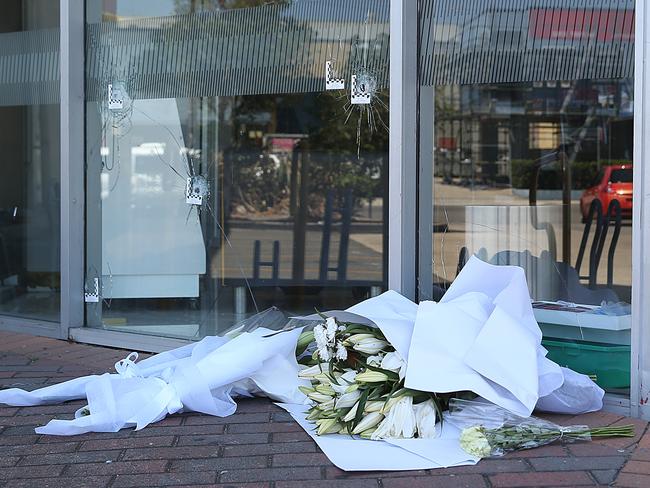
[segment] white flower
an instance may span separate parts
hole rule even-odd
[[[357,372],[350,369],[337,378],[338,384],[331,383],[331,387],[333,388],[335,392],[342,395],[351,391],[350,386],[356,384],[354,383]]]
[[[311,379],[320,374],[324,371],[328,370],[328,364],[317,364],[310,367],[303,369],[298,372],[298,377],[304,379]]]
[[[336,352],[335,356],[337,360],[339,360],[343,361],[347,360],[348,355],[347,350],[343,345],[341,342],[338,342],[336,346]]]
[[[334,345],[336,333],[338,328],[336,321],[334,317],[328,317],[326,320],[326,335],[328,342],[329,347]]]
[[[417,430],[419,438],[434,438],[440,436],[440,431],[438,427],[436,409],[433,400],[428,400],[414,406]]]
[[[383,355],[380,354],[378,355],[369,356],[366,361],[369,365],[377,367],[380,367],[381,363],[382,363]]]
[[[461,431],[460,442],[461,447],[468,453],[476,457],[482,458],[491,456],[492,449],[486,436],[485,436],[483,427],[479,426],[474,426]]]
[[[312,400],[319,403],[323,403],[333,399],[332,398],[332,397],[328,395],[315,391],[313,392],[308,394],[307,396]]]
[[[343,426],[337,422],[336,419],[323,419],[316,422],[318,427],[317,430],[317,435],[323,435],[331,433],[335,433],[339,431]]]
[[[376,337],[372,334],[363,334],[359,333],[361,334],[354,334],[347,338],[347,342],[353,345],[358,343],[359,341],[367,339],[373,339]]]
[[[400,380],[405,377],[407,364],[398,352],[394,351],[386,354],[381,361],[380,367],[384,369],[398,373]]]
[[[352,434],[359,434],[374,427],[381,422],[384,417],[381,413],[377,412],[372,412],[363,417],[357,426],[353,429]]]
[[[413,438],[416,431],[416,420],[413,408],[413,398],[410,396],[403,396],[389,411],[386,417],[381,423],[371,437],[373,439],[398,438]]]
[[[356,342],[353,347],[354,350],[367,354],[374,355],[378,353],[388,346],[388,342],[384,341],[373,337],[369,338],[362,339]]]
[[[361,396],[361,392],[357,390],[352,392],[343,394],[336,400],[335,407],[336,409],[343,408],[348,408],[354,406]]]

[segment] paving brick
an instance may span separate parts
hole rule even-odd
[[[153,425],[139,431],[134,432],[133,436],[137,437],[140,436],[147,437],[177,435],[183,436],[198,435],[219,434],[223,434],[225,429],[225,425],[192,425],[186,426],[182,425],[176,426],[159,426],[156,424]]]
[[[219,474],[219,482],[224,483],[232,483],[262,481],[274,481],[311,480],[320,479],[320,468],[314,467],[292,467],[290,468],[276,468],[254,469],[232,470],[224,471]]]
[[[110,476],[91,476],[80,478],[68,478],[64,477],[52,478],[39,478],[36,484],[34,479],[18,479],[9,481],[3,488],[85,488],[103,488],[109,485],[111,478]]]
[[[274,422],[294,422],[293,418],[288,412],[284,411],[280,411],[278,412],[273,412],[271,415],[271,420]]]
[[[172,460],[168,470],[173,472],[192,471],[209,471],[213,472],[234,469],[259,468],[267,468],[267,456],[245,456],[247,457],[212,458]]]
[[[139,437],[116,439],[108,439],[88,440],[83,442],[78,450],[82,451],[106,450],[117,449],[130,449],[148,447],[168,447],[172,446],[174,440],[174,436],[157,436],[153,437]]]
[[[226,417],[219,417],[206,415],[196,416],[191,416],[186,418],[184,425],[199,425],[222,424],[228,424],[243,423],[245,424],[253,422],[268,422],[270,419],[270,414],[266,412],[264,413],[235,413],[234,415]]]
[[[612,447],[613,446],[604,445],[592,442],[576,442],[578,443],[568,445],[567,448],[571,455],[580,457],[583,456],[624,456],[632,452],[629,449]],[[532,452],[536,452],[536,450],[531,450]]]
[[[614,469],[607,469],[603,470],[593,470],[590,472],[599,485],[608,485],[612,483],[615,479],[618,473],[618,471]]]
[[[85,402],[79,401],[74,402],[69,402],[59,405],[49,405],[26,407],[22,407],[18,410],[17,415],[23,416],[46,415],[51,417],[62,413],[73,414],[79,408],[83,406]]]
[[[626,464],[621,472],[639,474],[650,475],[650,462],[646,461],[630,460]]]
[[[528,461],[536,471],[570,471],[600,469],[620,469],[625,463],[626,458],[622,456],[611,456],[607,457],[583,457],[577,458],[573,457],[559,458],[548,457],[540,458],[528,458]]]
[[[311,437],[303,430],[292,432],[278,432],[272,434],[272,442],[299,442],[304,441],[311,440]]]
[[[633,459],[643,461],[650,461],[650,449],[648,448],[636,448],[638,449],[632,451],[632,454],[631,459]]]
[[[408,477],[412,478],[417,477],[426,477],[430,473],[426,470],[393,471],[345,471],[335,466],[329,465],[325,470],[325,478],[330,479],[347,480],[361,478],[375,478]]]
[[[269,434],[264,433],[259,434],[234,434],[212,435],[188,435],[179,437],[178,446],[204,446],[209,445],[216,446],[221,445],[246,444],[267,443]]]
[[[292,453],[299,453],[314,452],[318,450],[316,444],[311,440],[307,442],[296,442],[280,443],[264,444],[244,445],[224,446],[223,451],[223,456],[267,455],[269,454]]]
[[[209,484],[215,482],[216,474],[208,472],[179,472],[177,473],[149,474],[125,475],[117,475],[111,486],[114,488],[128,488],[132,487],[137,488],[154,487],[180,485],[184,484],[193,485]]]
[[[419,477],[403,477],[382,479],[382,487],[387,488],[479,488],[487,486],[483,477],[479,475],[469,474],[464,475],[454,475]]]
[[[620,473],[615,482],[615,486],[619,487],[630,488],[648,488],[650,485],[650,475],[637,474],[631,473]]]
[[[489,479],[494,488],[518,487],[568,486],[571,487],[575,486],[590,485],[594,485],[594,482],[587,472],[583,471],[576,471],[572,472],[551,472],[511,473],[503,473],[490,476]]]
[[[15,407],[0,407],[0,417],[7,417],[15,415],[19,410],[19,408]]]
[[[357,479],[353,480],[348,480],[344,482],[331,480],[323,480],[309,481],[308,486],[310,488],[376,488],[379,486],[377,480],[365,479]],[[277,488],[305,488],[306,486],[305,481],[277,481],[274,486]],[[236,484],[237,487],[242,487],[247,485]]]
[[[303,429],[295,422],[272,422],[270,423],[261,423],[239,424],[232,424],[227,426],[228,433],[232,434],[239,433],[261,433],[284,432],[299,432]]]
[[[524,459],[483,459],[478,464],[471,466],[463,466],[448,468],[436,469],[431,472],[435,475],[442,474],[493,474],[507,472],[524,472],[532,470],[529,465]]]
[[[561,445],[547,445],[537,448],[511,452],[506,455],[505,458],[517,458],[540,457],[564,457],[569,455],[569,454],[565,447]]]
[[[37,426],[45,425],[52,419],[52,415],[17,415],[9,417],[0,417],[0,425],[8,427],[13,426],[31,426],[33,434],[33,428]],[[57,418],[64,419],[72,419],[74,411],[73,411],[66,415],[57,415]]]
[[[122,459],[127,460],[165,459],[187,459],[207,457],[218,457],[218,447],[208,446],[197,446],[195,447],[175,447],[131,449],[127,449]]]
[[[120,451],[115,450],[111,451],[102,451],[80,452],[35,455],[23,456],[18,465],[23,466],[48,465],[80,463],[88,463],[114,461],[118,458]]]
[[[303,466],[331,465],[329,459],[321,452],[314,452],[311,453],[276,454],[272,456],[272,467]]]
[[[136,474],[159,473],[165,472],[168,460],[150,460],[146,461],[122,461],[107,463],[83,463],[68,465],[64,471],[64,476],[82,476],[80,477],[103,475],[107,476],[119,474]]]
[[[0,455],[0,468],[15,466],[20,458],[17,456],[12,456]]]
[[[5,480],[19,478],[45,478],[59,475],[63,469],[64,465],[43,465],[41,466],[22,466],[6,467],[0,470],[0,479]]]

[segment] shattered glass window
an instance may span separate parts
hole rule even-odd
[[[386,235],[388,142],[388,0],[209,1],[173,0],[140,1],[86,0],[87,194],[87,259],[86,282],[87,322],[89,326],[191,339],[222,332],[249,315],[275,305],[288,314],[312,313],[314,309],[346,308],[362,298],[378,294],[386,287]]]

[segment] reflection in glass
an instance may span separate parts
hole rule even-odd
[[[388,1],[363,0],[358,10],[344,0],[298,2],[157,2],[154,11],[128,1],[87,2],[87,147],[88,245],[87,289],[98,279],[101,301],[87,306],[88,325],[152,334],[193,338],[222,331],[247,315],[275,305],[290,313],[310,313],[318,309],[344,308],[385,288],[385,194],[388,134],[381,121],[387,121]],[[358,96],[368,93],[371,103],[362,109],[351,103],[350,78],[354,74],[372,78]],[[345,79],[345,89],[325,91],[326,61],[336,68],[336,75]]]
[[[422,93],[434,98],[435,113],[422,114],[434,120],[434,174],[433,297],[439,300],[471,254],[495,265],[520,265],[526,274],[535,311],[551,359],[594,377],[599,384],[612,392],[627,392],[630,378],[631,227],[633,114],[633,2],[569,2],[560,6],[555,2],[523,1],[511,8],[489,0],[474,0],[450,10],[445,2],[426,2],[421,21]]]
[[[0,166],[0,314],[55,322],[59,320],[60,286],[60,228],[59,69],[58,64],[59,42],[59,2],[55,0],[8,0],[2,4],[4,14],[0,20],[0,111],[0,142],[2,162]]]

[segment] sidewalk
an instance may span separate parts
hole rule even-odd
[[[42,488],[184,486],[297,488],[346,487],[357,488],[484,487],[591,486],[650,487],[650,433],[645,422],[603,412],[574,417],[553,415],[552,420],[565,424],[609,425],[616,423],[635,423],[637,432],[636,439],[615,439],[562,446],[549,446],[522,452],[499,459],[481,461],[477,466],[425,471],[346,473],[333,466],[304,431],[282,410],[263,399],[240,401],[236,415],[224,419],[194,414],[173,415],[136,433],[132,430],[67,437],[37,436],[33,429],[55,417],[70,418],[83,402],[39,407],[0,407],[0,488],[37,487]],[[125,357],[128,352],[18,334],[0,332],[0,387],[37,388],[83,375],[111,371],[115,362]]]

